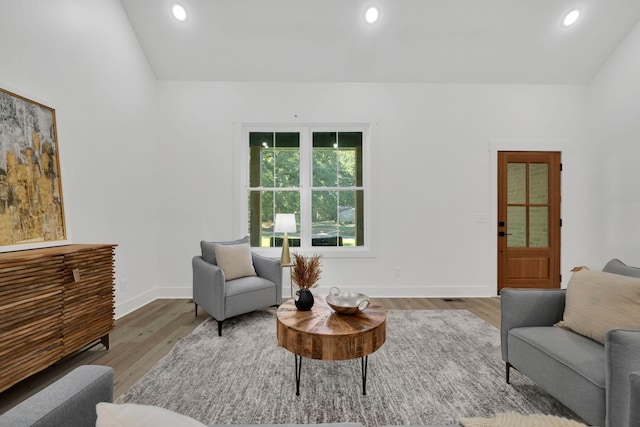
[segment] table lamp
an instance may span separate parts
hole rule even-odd
[[[281,262],[283,266],[290,265],[291,263],[289,247],[288,236],[287,232],[296,232],[296,227],[295,214],[276,214],[274,232],[284,232],[284,237],[283,241],[282,248]]]

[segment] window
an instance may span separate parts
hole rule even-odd
[[[297,230],[300,230],[300,134],[291,132],[250,132],[249,137],[249,231],[251,246],[258,247],[282,246],[283,235],[277,236],[274,232],[275,218],[276,213],[296,213]],[[295,243],[291,241],[291,246],[300,246],[298,237]]]
[[[311,204],[312,246],[364,246],[364,225],[363,210],[364,194],[362,176],[362,132],[313,132],[312,139],[312,173]]]
[[[276,131],[250,130],[246,132],[248,143],[248,229],[252,247],[281,247],[284,235],[274,231],[276,213],[294,213],[296,218],[296,232],[288,234],[290,247],[327,247],[362,248],[366,245],[365,214],[365,199],[366,195],[363,153],[366,147],[366,129],[315,129],[310,127],[292,130]]]

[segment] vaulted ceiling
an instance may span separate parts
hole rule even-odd
[[[160,80],[219,81],[357,82],[507,83],[587,84],[628,33],[640,21],[640,1],[636,0],[120,0],[156,76]],[[581,16],[577,23],[569,28],[561,26],[564,15],[573,8],[580,8]],[[181,3],[189,13],[186,22],[179,22],[171,14],[171,5]],[[364,21],[365,10],[373,4],[380,10],[380,19],[373,25]]]

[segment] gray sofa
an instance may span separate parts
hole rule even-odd
[[[566,290],[507,289],[501,291],[501,333],[502,357],[506,365],[506,378],[508,383],[511,366],[528,377],[591,425],[611,427],[640,427],[640,330],[611,329],[607,332],[604,345],[566,329],[552,326],[563,319]],[[640,269],[624,265],[621,261],[615,259],[608,262],[602,271],[634,277],[640,277]]]
[[[93,365],[78,367],[54,383],[6,412],[0,416],[0,427],[26,427],[30,426],[43,427],[95,427],[97,418],[95,406],[100,402],[112,402],[113,398],[114,370],[110,367]]]
[[[0,427],[95,427],[97,418],[96,405],[101,402],[113,402],[114,370],[108,366],[87,365],[75,369],[51,385],[19,404],[0,416]],[[364,427],[359,423],[334,423],[332,424],[306,424],[305,427]],[[293,427],[297,425],[262,425],[259,427]],[[222,427],[222,425],[213,425],[210,427]],[[232,427],[243,427],[241,424]]]
[[[95,427],[96,419],[96,405],[100,402],[112,402],[114,374],[113,369],[105,366],[88,365],[77,368],[54,383],[0,416],[0,427],[27,427],[31,426],[44,427]],[[635,373],[630,375],[631,396],[635,396],[630,403],[629,426],[640,427],[640,373]],[[334,423],[332,424],[308,424],[303,427],[364,427],[359,423]],[[259,427],[291,427],[300,425],[286,425],[263,425]],[[243,425],[235,425],[232,427],[248,427]],[[221,425],[213,425],[210,427],[224,427]]]

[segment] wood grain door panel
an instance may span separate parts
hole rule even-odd
[[[498,152],[498,293],[504,287],[529,288],[560,288],[560,201],[560,175],[561,165],[559,152]]]

